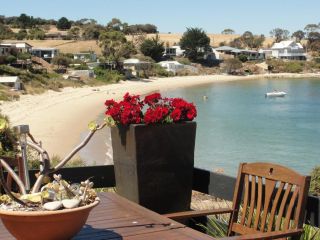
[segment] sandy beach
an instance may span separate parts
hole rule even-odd
[[[220,75],[193,76],[139,80],[125,81],[121,81],[120,83],[96,87],[70,88],[66,88],[59,92],[49,91],[40,95],[22,95],[19,101],[11,102],[2,102],[0,108],[2,113],[9,116],[12,125],[28,124],[32,133],[37,140],[41,140],[45,149],[52,155],[64,156],[75,146],[80,142],[80,134],[86,131],[88,123],[93,120],[96,120],[99,115],[104,112],[104,101],[107,99],[119,99],[127,92],[135,94],[145,94],[150,92],[210,83],[232,81],[238,81],[263,78],[295,78],[316,77],[320,78],[320,74],[266,74],[264,75],[238,76]]]

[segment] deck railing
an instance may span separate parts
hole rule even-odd
[[[237,178],[221,174],[220,174],[197,168],[194,169],[193,189],[200,192],[204,193],[223,199],[231,201],[232,199],[235,182]],[[62,175],[65,180],[72,182],[79,182],[87,178],[91,178],[94,183],[96,188],[100,188],[115,187],[114,165],[104,165],[102,166],[79,167],[73,168],[63,168],[58,171]],[[318,227],[320,227],[320,197],[317,197],[309,195],[308,197],[305,223]],[[35,174],[39,170],[30,170],[29,173],[31,182],[34,183],[36,179],[35,178]]]

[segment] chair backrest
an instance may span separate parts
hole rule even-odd
[[[304,217],[306,202],[310,181],[310,176],[303,176],[292,170],[276,164],[266,163],[241,163],[239,169],[233,199],[233,212],[230,219],[229,230],[228,235],[241,234],[239,235],[278,231],[284,231],[290,229],[295,229],[302,228]]]

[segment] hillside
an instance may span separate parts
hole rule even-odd
[[[30,44],[35,47],[55,47],[59,49],[63,53],[74,53],[84,51],[90,51],[90,50],[94,51],[98,54],[101,54],[101,50],[96,40],[91,40],[84,41],[78,40],[25,40]],[[234,35],[212,34],[208,34],[211,40],[211,45],[215,46],[219,46],[222,41],[227,43],[240,36],[241,35]],[[172,45],[177,44],[182,36],[182,34],[175,33],[171,34],[159,34],[161,40],[167,44]],[[272,38],[266,38],[264,43],[264,47],[268,47],[272,44],[273,40]],[[154,34],[148,34],[147,37],[154,37]],[[6,40],[3,42],[11,42],[11,40]],[[131,40],[131,36],[128,36],[128,40]]]

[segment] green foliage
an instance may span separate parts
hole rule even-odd
[[[305,38],[305,32],[301,31],[303,30],[299,30],[295,32],[292,34],[293,39],[294,37],[296,41],[299,42],[303,39]]]
[[[228,29],[224,29],[221,33],[222,34],[230,35],[235,33],[235,31],[233,29],[227,28]]]
[[[33,28],[29,30],[29,33],[28,38],[32,40],[44,40],[45,38],[45,32],[41,29],[37,27],[35,28]]]
[[[68,30],[68,36],[72,39],[76,40],[79,39],[81,30],[79,27],[75,26]]]
[[[300,240],[320,240],[320,229],[310,225],[304,224],[303,229],[304,231],[300,238]]]
[[[165,69],[158,64],[152,64],[151,73],[153,75],[159,77],[168,77],[173,76],[175,75],[171,72],[166,71]]]
[[[148,56],[152,58],[152,59],[156,61],[160,61],[162,57],[164,50],[164,44],[160,39],[159,35],[157,34],[156,36],[150,39],[146,39],[141,45],[140,47],[140,51],[146,56]]]
[[[71,28],[71,22],[65,17],[63,17],[59,19],[57,23],[57,25],[56,25],[59,30],[66,30]]]
[[[238,57],[238,58],[241,62],[245,62],[249,60],[248,59],[246,55],[242,54],[241,53]]]
[[[31,59],[31,54],[26,52],[19,52],[17,55],[17,59],[24,60]]]
[[[99,38],[100,46],[102,49],[102,53],[103,55],[107,60],[115,62],[116,67],[118,70],[120,61],[125,58],[129,58],[131,54],[137,53],[136,52],[134,46],[132,42],[128,42],[125,36],[122,32],[116,31],[110,31],[106,32],[103,32],[100,36]]]
[[[15,133],[11,127],[9,121],[8,117],[0,113],[0,156],[13,157],[15,156],[17,149],[16,150],[16,145],[17,137]]]
[[[17,60],[17,58],[16,57],[12,55],[8,55],[5,59],[5,62],[9,64],[15,63]]]
[[[320,196],[320,166],[318,166],[314,168],[311,173],[310,192],[313,194]]]
[[[124,79],[124,76],[117,71],[113,70],[104,69],[100,67],[96,67],[95,69],[94,67],[94,72],[96,76],[96,79],[107,83],[114,83],[119,82],[119,81]]]
[[[183,35],[180,41],[181,48],[185,50],[185,55],[192,61],[197,61],[199,57],[203,57],[204,53],[209,50],[210,46],[210,39],[202,29],[198,28],[187,28],[187,30]]]
[[[90,68],[85,64],[80,64],[82,65],[78,65],[73,68],[76,70],[87,70]]]
[[[273,67],[273,72],[282,73],[282,72],[293,73],[299,73],[303,71],[304,69],[308,67],[310,63],[303,61],[287,61],[272,59],[274,60],[267,60],[267,64]]]
[[[246,31],[238,38],[236,38],[232,41],[230,42],[230,46],[237,48],[257,48],[261,47],[265,39],[265,36],[263,35],[253,35],[252,32],[248,31]]]
[[[27,39],[28,34],[26,30],[24,29],[20,29],[18,33],[16,35],[16,39],[19,40]]]
[[[63,67],[67,68],[69,65],[71,61],[69,57],[68,59],[68,57],[61,54],[56,56],[52,59],[52,62],[53,64],[58,66],[58,70],[59,69],[62,67]]]
[[[145,33],[149,34],[154,33],[158,33],[157,28],[155,25],[151,24],[136,24],[134,25],[125,26],[124,28],[123,31],[125,34],[130,34]]]
[[[14,34],[15,35],[11,29],[7,26],[3,24],[0,23],[0,40],[3,39],[10,39],[14,38]]]
[[[102,32],[106,30],[100,25],[96,25],[98,24],[89,23],[91,24],[86,24],[86,25],[82,27],[82,38],[85,40],[98,40],[101,33]]]
[[[187,65],[191,65],[191,63],[189,59],[187,58],[179,57],[181,58],[176,58],[175,60],[182,64]]]
[[[270,35],[275,38],[275,42],[280,42],[280,41],[288,39],[289,37],[290,32],[288,30],[279,28],[276,28],[270,31]]]
[[[290,62],[292,61],[285,63],[285,69],[284,67],[285,72],[292,73],[299,73],[303,71],[303,68],[302,63],[301,63],[297,61]]]

